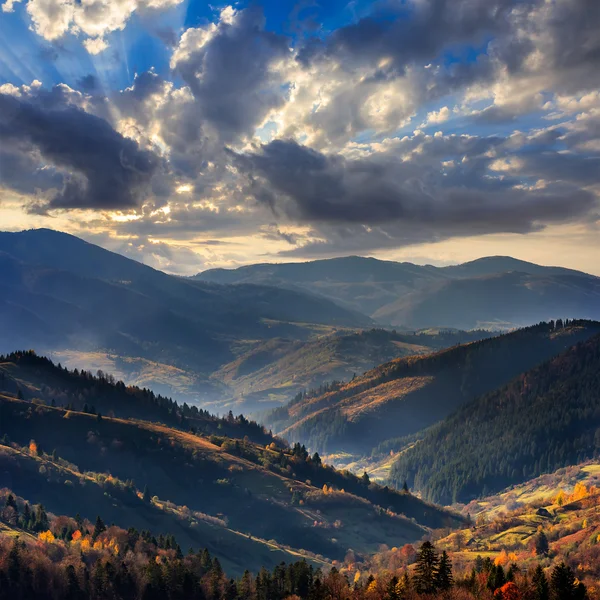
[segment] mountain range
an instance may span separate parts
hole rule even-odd
[[[545,267],[507,257],[490,257],[451,267],[434,267],[355,257],[290,264],[254,265],[233,270],[212,269],[190,279],[169,275],[64,233],[43,229],[0,234],[0,352],[33,347],[72,367],[115,372],[128,383],[146,386],[188,402],[201,402],[221,411],[233,407],[252,412],[283,405],[298,393],[338,379],[346,381],[386,361],[411,354],[421,354],[490,335],[484,331],[447,337],[450,328],[499,330],[559,317],[600,318],[600,278],[559,267]],[[399,333],[381,330],[381,326],[395,327]],[[436,337],[423,337],[434,328]]]
[[[213,269],[198,274],[194,279],[225,284],[258,283],[308,291],[330,299],[369,316],[381,324],[410,328],[420,328],[433,326],[463,328],[521,326],[563,315],[581,318],[600,319],[600,278],[581,272],[559,267],[546,267],[504,256],[487,257],[455,266],[441,267],[415,265],[353,256],[305,263],[259,264],[231,270]]]

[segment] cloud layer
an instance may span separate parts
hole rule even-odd
[[[0,86],[0,184],[20,195],[28,211],[57,215],[73,209],[97,211],[89,230],[132,240],[147,251],[154,239],[154,257],[165,239],[191,243],[219,239],[226,245],[263,243],[295,257],[323,253],[366,252],[451,239],[503,233],[529,234],[560,225],[597,226],[600,183],[600,3],[594,0],[383,0],[355,4],[356,14],[331,26],[320,23],[318,7],[310,18],[273,31],[260,5],[221,8],[213,17],[169,35],[169,67],[139,72],[125,89],[112,89],[90,74],[80,77],[76,86],[8,82]],[[132,0],[75,2],[70,0],[29,0],[3,4],[5,13],[20,11],[34,32],[47,43],[60,44],[68,36],[79,39],[83,51],[93,55],[109,50],[113,32],[126,29],[135,15],[172,10],[181,0]],[[237,259],[213,245],[224,261]],[[290,20],[298,15],[290,3]]]

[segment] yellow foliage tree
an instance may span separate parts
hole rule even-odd
[[[563,506],[565,502],[565,494],[564,490],[561,489],[558,494],[555,500],[555,504],[559,506]]]
[[[47,530],[48,531],[42,532],[38,535],[38,539],[43,542],[48,543],[52,543],[55,541],[55,537],[51,531]]]
[[[584,498],[588,496],[588,491],[586,485],[581,482],[577,482],[572,493],[569,499],[571,501],[576,501]]]

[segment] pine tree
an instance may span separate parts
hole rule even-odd
[[[408,485],[406,480],[404,480],[403,487],[402,486],[402,491],[405,493],[409,493],[409,490]]]
[[[441,591],[447,591],[451,588],[453,584],[452,563],[446,551],[443,550],[435,577],[435,587]]]
[[[534,588],[534,600],[549,600],[549,587],[548,582],[546,576],[542,567],[538,564],[534,572],[533,576],[532,581]]]
[[[414,583],[416,591],[421,594],[429,594],[435,592],[435,581],[439,559],[431,542],[425,541],[420,548],[417,557],[415,569]]]
[[[143,501],[146,503],[150,503],[151,501],[151,497],[149,489],[147,485],[145,485],[143,492]]]
[[[571,568],[563,562],[555,566],[551,575],[550,585],[551,597],[555,600],[583,600],[586,596],[586,591],[585,586],[581,583],[577,584],[575,576]]]
[[[540,531],[536,537],[535,542],[535,546],[536,554],[544,556],[547,556],[549,551],[549,545],[548,540],[544,532]]]
[[[65,570],[66,577],[67,581],[67,588],[65,598],[65,600],[82,600],[82,593],[76,573],[73,565],[68,565]]]
[[[97,517],[94,530],[92,535],[92,539],[95,541],[99,535],[106,531],[106,527],[100,516],[97,516]]]

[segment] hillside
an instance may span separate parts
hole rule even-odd
[[[368,318],[311,294],[257,285],[229,286],[210,284],[171,276],[63,233],[47,230],[33,230],[17,233],[0,233],[0,323],[3,327],[2,351],[7,351],[17,347],[34,347],[48,349],[107,350],[119,355],[137,357],[193,370],[206,378],[212,371],[235,358],[231,348],[232,342],[247,339],[266,339],[295,332],[300,337],[305,331],[292,323],[312,322],[322,324],[358,327],[371,324]],[[277,320],[283,324],[277,327],[265,320]]]
[[[596,584],[600,581],[600,548],[597,543],[600,527],[598,508],[600,497],[599,480],[600,468],[597,459],[546,474],[462,507],[463,513],[470,516],[471,522],[469,526],[451,533],[439,532],[441,538],[436,541],[436,546],[449,552],[455,566],[468,565],[478,556],[487,557],[506,568],[512,563],[516,563],[524,570],[541,564],[544,568],[564,561],[572,566],[580,579]]]
[[[342,450],[360,455],[369,454],[373,448],[388,439],[414,434],[448,416],[457,408],[480,395],[495,389],[522,373],[600,331],[600,323],[583,321],[571,323],[564,328],[562,321],[541,324],[496,337],[452,348],[426,356],[401,358],[382,365],[349,382],[330,386],[325,389],[310,392],[283,408],[275,410],[267,419],[269,426],[291,441],[301,441],[314,449],[331,452]]]
[[[219,419],[141,390],[113,383],[109,378],[95,378],[87,373],[69,373],[30,353],[2,357],[0,372],[0,469],[4,486],[57,514],[79,515],[92,521],[100,513],[105,521],[158,533],[173,532],[181,547],[208,547],[233,572],[278,563],[288,554],[301,552],[317,561],[341,559],[350,547],[359,553],[373,552],[382,543],[418,540],[429,528],[457,523],[456,517],[409,494],[399,493],[322,465],[318,457],[310,457],[302,447],[289,448],[243,417]]]
[[[425,266],[359,257],[350,257],[301,263],[253,265],[232,270],[214,269],[198,274],[196,279],[221,283],[266,283],[286,288],[309,290],[366,314],[383,324],[416,328],[435,326],[463,328],[523,326],[562,314],[582,318],[600,318],[600,279],[574,270],[557,267],[546,267],[508,257],[485,257],[457,266],[443,267]]]
[[[128,600],[132,598],[180,600],[249,600],[298,598],[304,600],[340,598],[347,600],[388,600],[399,597],[411,600],[422,598],[429,573],[422,565],[433,563],[435,577],[430,580],[428,598],[490,599],[495,598],[552,598],[558,600],[597,600],[600,581],[600,525],[597,508],[600,497],[596,462],[546,475],[543,482],[535,479],[520,487],[463,508],[469,519],[452,532],[444,528],[430,533],[431,542],[390,547],[383,546],[375,553],[364,557],[350,551],[343,560],[330,564],[290,552],[279,554],[288,561],[257,573],[231,569],[207,549],[190,548],[185,555],[173,534],[157,534],[131,526],[127,529],[105,523],[99,515],[96,520],[53,514],[6,489],[0,491],[0,579],[5,596],[12,599],[78,600],[85,597],[95,600]],[[240,538],[240,551],[250,567],[261,549],[257,541]],[[543,488],[548,494],[517,502],[513,500],[515,494]]]
[[[452,331],[401,333],[379,329],[357,332],[340,331],[329,335],[325,334],[305,341],[286,338],[278,338],[258,343],[211,375],[216,384],[226,385],[232,397],[231,404],[242,409],[246,412],[275,407],[285,403],[304,390],[313,389],[333,381],[348,381],[380,364],[402,356],[419,355],[492,335],[486,331]],[[228,406],[227,402],[219,401],[219,406]]]
[[[432,428],[411,448],[402,453],[392,470],[391,479],[397,484],[406,480],[426,498],[442,503],[465,502],[564,466],[576,464],[597,455],[600,443],[600,335],[580,343],[562,354],[519,376],[506,385],[463,406],[449,418]]]

